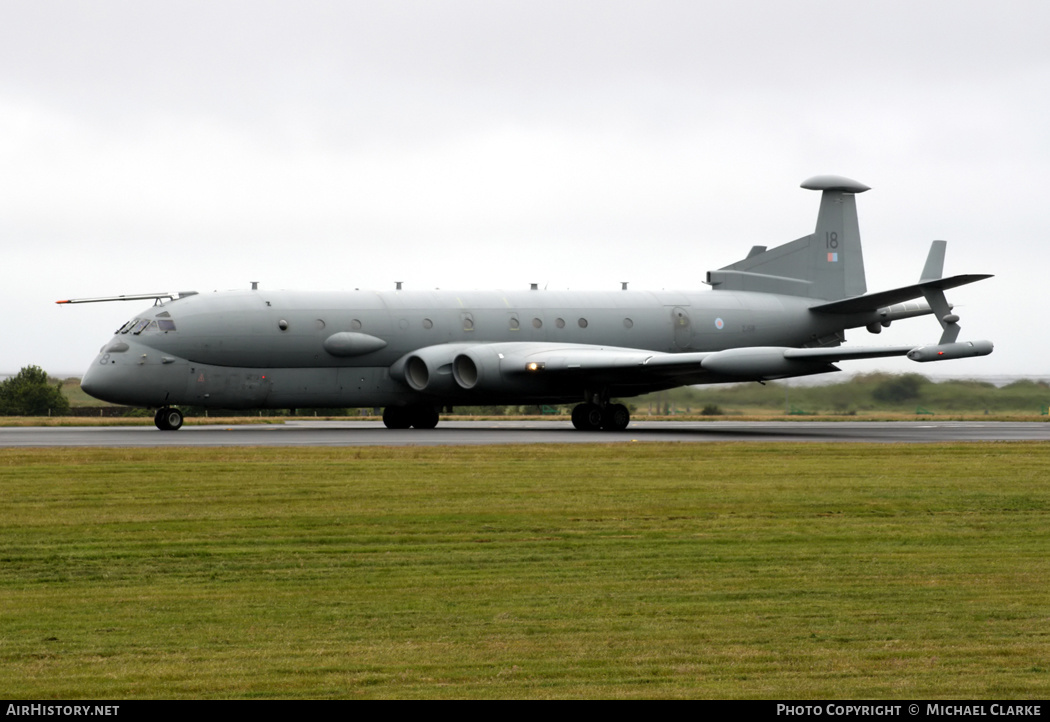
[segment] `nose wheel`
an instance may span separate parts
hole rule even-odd
[[[183,415],[180,410],[172,407],[165,407],[157,410],[154,417],[154,421],[157,428],[161,430],[172,431],[180,429],[183,424]]]

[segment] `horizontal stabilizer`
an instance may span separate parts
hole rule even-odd
[[[911,300],[925,297],[925,289],[942,291],[993,277],[989,274],[967,274],[931,280],[900,288],[843,299],[810,307],[811,311],[832,314],[848,314],[872,312],[885,307]]]

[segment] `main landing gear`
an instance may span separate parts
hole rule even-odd
[[[157,410],[154,417],[154,422],[158,429],[163,430],[172,431],[180,429],[183,424],[183,414],[179,409],[171,407],[164,407]]]
[[[599,429],[609,431],[621,431],[627,428],[630,420],[629,410],[622,404],[607,404],[603,407],[598,404],[589,402],[577,405],[572,412],[571,419],[575,428],[582,431],[594,431]]]
[[[389,406],[384,408],[383,415],[383,422],[388,429],[406,429],[410,427],[418,429],[432,429],[437,426],[439,419],[438,410],[433,406],[422,404],[404,406]]]

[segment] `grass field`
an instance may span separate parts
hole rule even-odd
[[[0,450],[0,698],[651,697],[780,698],[1046,698],[1050,686],[1050,445],[1015,443],[921,445],[650,444],[408,448]]]

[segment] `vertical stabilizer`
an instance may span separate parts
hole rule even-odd
[[[822,191],[815,233],[757,254],[755,247],[747,258],[708,274],[708,282],[717,289],[742,290],[805,296],[818,299],[835,300],[862,295],[867,291],[855,198],[855,194],[867,191],[869,187],[845,177],[825,175],[811,178],[801,184],[802,188]]]
[[[861,295],[866,292],[866,284],[855,194],[866,191],[868,187],[849,179],[836,176],[818,176],[805,181],[801,187],[822,192],[821,202],[811,250],[814,264],[812,281],[816,287],[814,295],[820,298],[837,299]]]

